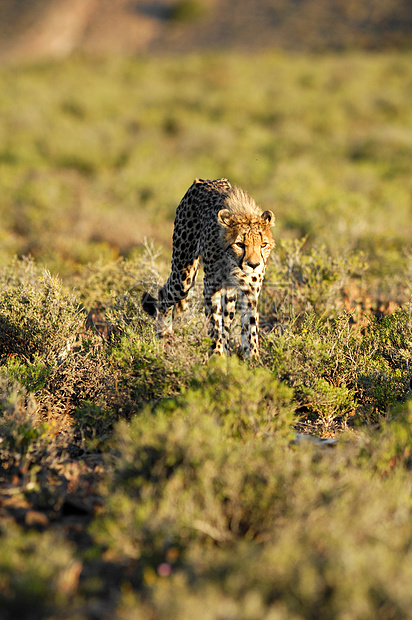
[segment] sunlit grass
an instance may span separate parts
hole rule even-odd
[[[52,261],[60,254],[74,261],[87,260],[87,248],[96,241],[106,242],[122,253],[148,236],[169,248],[175,207],[194,177],[227,177],[246,188],[265,207],[270,206],[277,215],[276,235],[309,235],[310,243],[325,242],[332,248],[369,250],[375,236],[381,238],[401,256],[410,245],[411,231],[410,203],[411,121],[412,72],[409,54],[318,56],[286,56],[275,52],[248,57],[230,54],[162,58],[94,60],[80,57],[60,63],[1,69],[1,190],[2,235],[8,237],[8,251],[29,252]],[[81,254],[70,249],[70,244],[86,246]],[[53,240],[46,232],[53,229]]]

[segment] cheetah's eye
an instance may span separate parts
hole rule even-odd
[[[265,242],[261,244],[261,248],[264,248],[268,246],[268,243]]]
[[[233,245],[236,246],[238,248],[243,250],[245,248],[245,244],[241,242],[237,242]]]

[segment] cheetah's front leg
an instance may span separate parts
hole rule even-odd
[[[241,336],[242,348],[246,357],[257,358],[259,357],[258,331],[259,327],[259,315],[257,307],[258,295],[255,291],[245,291],[241,290]]]
[[[209,355],[217,355],[222,356],[225,352],[222,310],[222,295],[220,289],[209,296],[205,290],[205,312],[208,323],[208,336],[212,339],[212,344]]]
[[[235,288],[231,289],[223,289],[221,297],[222,309],[223,323],[222,327],[223,343],[224,352],[229,355],[230,343],[230,333],[231,325],[233,321],[235,314],[237,292]]]

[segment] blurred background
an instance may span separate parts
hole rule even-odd
[[[409,0],[287,0],[157,0],[150,2],[143,0],[1,0],[1,58],[8,59],[62,57],[79,50],[96,53],[186,52],[196,50],[220,50],[224,49],[255,50],[265,48],[279,48],[298,51],[344,50],[349,48],[380,49],[411,47],[412,21],[412,9]]]

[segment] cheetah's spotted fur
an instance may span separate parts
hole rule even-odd
[[[208,322],[208,333],[212,340],[212,352],[219,355],[228,354],[230,326],[234,317],[237,293],[240,292],[241,310],[241,333],[242,347],[246,356],[258,357],[258,326],[259,318],[257,305],[268,258],[274,243],[270,228],[274,223],[274,214],[270,211],[262,212],[248,194],[239,188],[233,188],[227,179],[211,180],[196,179],[178,206],[174,227],[172,264],[171,273],[165,285],[160,288],[158,301],[146,292],[142,297],[143,309],[157,318],[158,336],[164,336],[172,332],[173,316],[184,308],[188,294],[195,283],[201,256],[203,260],[205,311]]]

